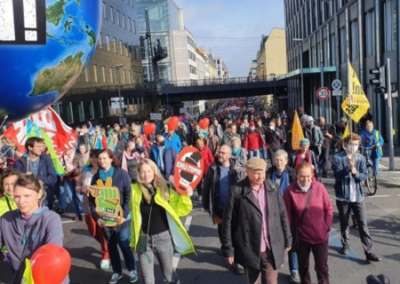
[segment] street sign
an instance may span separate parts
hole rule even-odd
[[[329,89],[325,87],[322,87],[318,89],[316,93],[317,97],[321,100],[325,100],[329,98],[330,94],[330,90]]]
[[[332,81],[332,89],[335,90],[340,90],[342,86],[342,84],[340,80],[338,79],[336,79]]]
[[[341,96],[342,94],[342,90],[340,89],[338,90],[333,90],[332,92],[332,96]]]
[[[112,97],[110,98],[111,102],[117,102],[122,101],[125,99],[121,97]]]
[[[150,113],[150,120],[162,120],[162,116],[161,113]]]
[[[122,108],[122,109],[126,107],[124,103],[119,104],[121,103],[119,102],[112,102],[111,104],[111,108],[114,109],[118,109]]]

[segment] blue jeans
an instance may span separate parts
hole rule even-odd
[[[267,150],[265,146],[263,146],[262,152],[263,156],[262,154],[263,157],[261,158],[266,159],[268,158]]]
[[[65,183],[61,182],[59,188],[59,209],[64,210],[66,210],[67,206],[67,195],[70,200],[70,202],[73,208],[74,213],[78,216],[82,216],[84,215],[82,203],[83,197],[83,195],[77,193],[75,189],[76,184],[74,180],[66,180]]]
[[[297,271],[299,270],[299,266],[297,252],[295,252],[289,251],[288,254],[289,263],[289,267],[290,271],[294,271],[293,270]]]
[[[249,150],[249,158],[256,157],[257,157],[261,158],[261,154],[260,150]]]
[[[375,170],[376,177],[380,176],[379,175],[379,162],[380,158],[372,158],[371,161],[372,159],[373,166]]]
[[[136,270],[136,264],[135,260],[134,255],[129,245],[130,241],[130,227],[132,221],[128,220],[120,225],[114,228],[104,228],[104,232],[106,240],[108,247],[113,273],[117,273],[122,274],[122,267],[120,255],[118,249],[118,245],[121,250],[124,257],[126,268],[127,266],[128,271]]]

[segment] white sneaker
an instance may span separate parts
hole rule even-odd
[[[101,270],[105,270],[109,268],[110,266],[110,260],[108,259],[102,259],[100,263],[100,268]]]

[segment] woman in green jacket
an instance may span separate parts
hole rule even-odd
[[[149,159],[143,159],[137,166],[138,174],[137,183],[132,185],[132,190],[130,206],[132,219],[131,228],[131,240],[130,245],[133,251],[138,253],[142,276],[142,278],[145,284],[151,284],[155,283],[154,272],[154,255],[158,259],[162,272],[167,283],[178,283],[179,277],[172,266],[174,250],[183,255],[195,252],[193,243],[179,218],[189,214],[192,209],[192,203],[190,197],[194,192],[190,189],[187,195],[181,195],[169,188],[166,181],[160,173],[155,163]]]

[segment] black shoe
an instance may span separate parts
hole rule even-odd
[[[378,257],[378,256],[373,253],[367,253],[366,256],[366,260],[370,262],[370,261],[374,262],[378,262],[382,260],[382,259]]]
[[[325,178],[329,178],[328,174],[323,174],[322,177]]]
[[[349,254],[350,248],[351,247],[347,244],[344,244],[342,248],[340,253],[344,255],[345,255]]]
[[[58,208],[57,213],[60,215],[64,214],[64,210],[60,209],[59,210]]]

